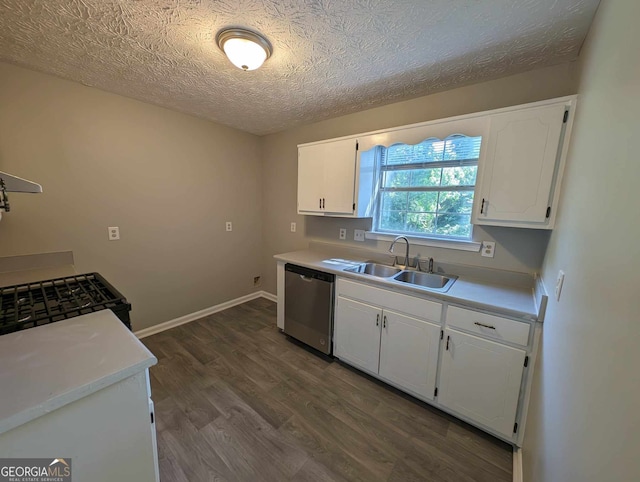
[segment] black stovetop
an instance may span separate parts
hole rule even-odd
[[[0,288],[0,335],[9,333],[105,309],[111,309],[130,330],[131,328],[129,314],[131,307],[124,296],[120,293],[98,273],[89,273],[79,275],[16,285]]]

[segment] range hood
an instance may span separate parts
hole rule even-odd
[[[0,188],[6,192],[38,193],[42,193],[42,187],[40,184],[0,171]]]
[[[0,171],[0,220],[1,218],[1,212],[10,212],[10,207],[7,195],[8,192],[31,193],[42,193],[42,187],[40,184]]]

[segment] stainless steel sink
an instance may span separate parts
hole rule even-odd
[[[403,269],[395,267],[379,264],[371,262],[367,262],[352,268],[348,268],[343,271],[345,271],[366,274],[373,276],[385,278],[391,277],[401,272]]]
[[[456,280],[458,276],[448,275],[444,275],[414,271],[403,271],[393,277],[395,280],[406,283],[428,288],[437,291],[446,292]]]

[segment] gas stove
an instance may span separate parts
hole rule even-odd
[[[79,275],[16,285],[0,288],[0,335],[38,326],[105,309],[110,309],[131,330],[130,317],[131,305],[127,301],[125,297],[121,294],[98,273],[88,273]]]

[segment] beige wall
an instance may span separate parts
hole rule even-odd
[[[267,136],[262,139],[263,158],[263,270],[265,290],[275,293],[275,269],[274,254],[306,248],[311,239],[340,243],[338,236],[339,227],[347,228],[347,238],[353,240],[353,229],[370,229],[370,220],[354,220],[296,215],[297,179],[297,144],[385,128],[514,105],[576,93],[576,65],[570,63],[524,73],[393,104],[304,126]],[[525,272],[536,272],[541,266],[549,236],[547,231],[506,228],[477,227],[474,231],[474,240],[497,241],[495,258],[484,258],[475,253],[423,247],[414,249],[412,253],[433,257],[437,260]],[[387,250],[389,243],[343,241],[342,243],[382,250]],[[299,228],[296,233],[290,233],[290,224],[294,220]]]
[[[0,256],[70,250],[74,252],[78,272],[99,271],[131,301],[134,329],[140,329],[253,292],[253,277],[261,273],[261,184],[260,138],[203,120],[7,64],[0,64],[0,169],[42,183],[44,194],[13,194],[10,198],[13,210],[0,221]],[[107,241],[107,226],[120,226],[121,241]],[[227,233],[223,222],[233,220],[234,231]]]
[[[133,305],[135,329],[147,327],[254,291],[253,276],[262,275],[264,289],[275,294],[275,266],[273,254],[307,247],[311,239],[336,242],[339,227],[347,227],[350,240],[356,228],[368,229],[370,221],[298,216],[296,212],[297,144],[317,140],[512,105],[575,93],[576,65],[564,64],[380,107],[259,138],[206,121],[10,65],[0,63],[0,169],[40,182],[46,191],[41,195],[11,195],[13,211],[0,222],[0,256],[67,250],[73,250],[79,272],[100,271],[129,298]],[[488,259],[473,253],[421,247],[412,251],[437,260],[529,272],[539,270],[550,234],[545,231],[477,227],[473,236],[477,240],[497,240],[496,258]],[[388,243],[347,241],[343,244],[386,250]],[[108,242],[106,227],[120,226],[122,240]],[[234,232],[223,232],[226,219],[234,221]],[[298,222],[298,233],[290,233],[291,221]]]
[[[553,288],[558,269],[565,270],[566,276],[560,303],[550,299],[544,326],[541,358],[538,363],[524,445],[524,469],[526,482],[556,481],[571,482],[623,482],[640,480],[640,259],[640,222],[638,192],[640,173],[636,144],[640,129],[640,34],[636,25],[640,15],[640,2],[629,0],[603,0],[581,55],[582,70],[579,89],[579,101],[556,229],[551,238],[543,270],[543,278],[548,288]]]

